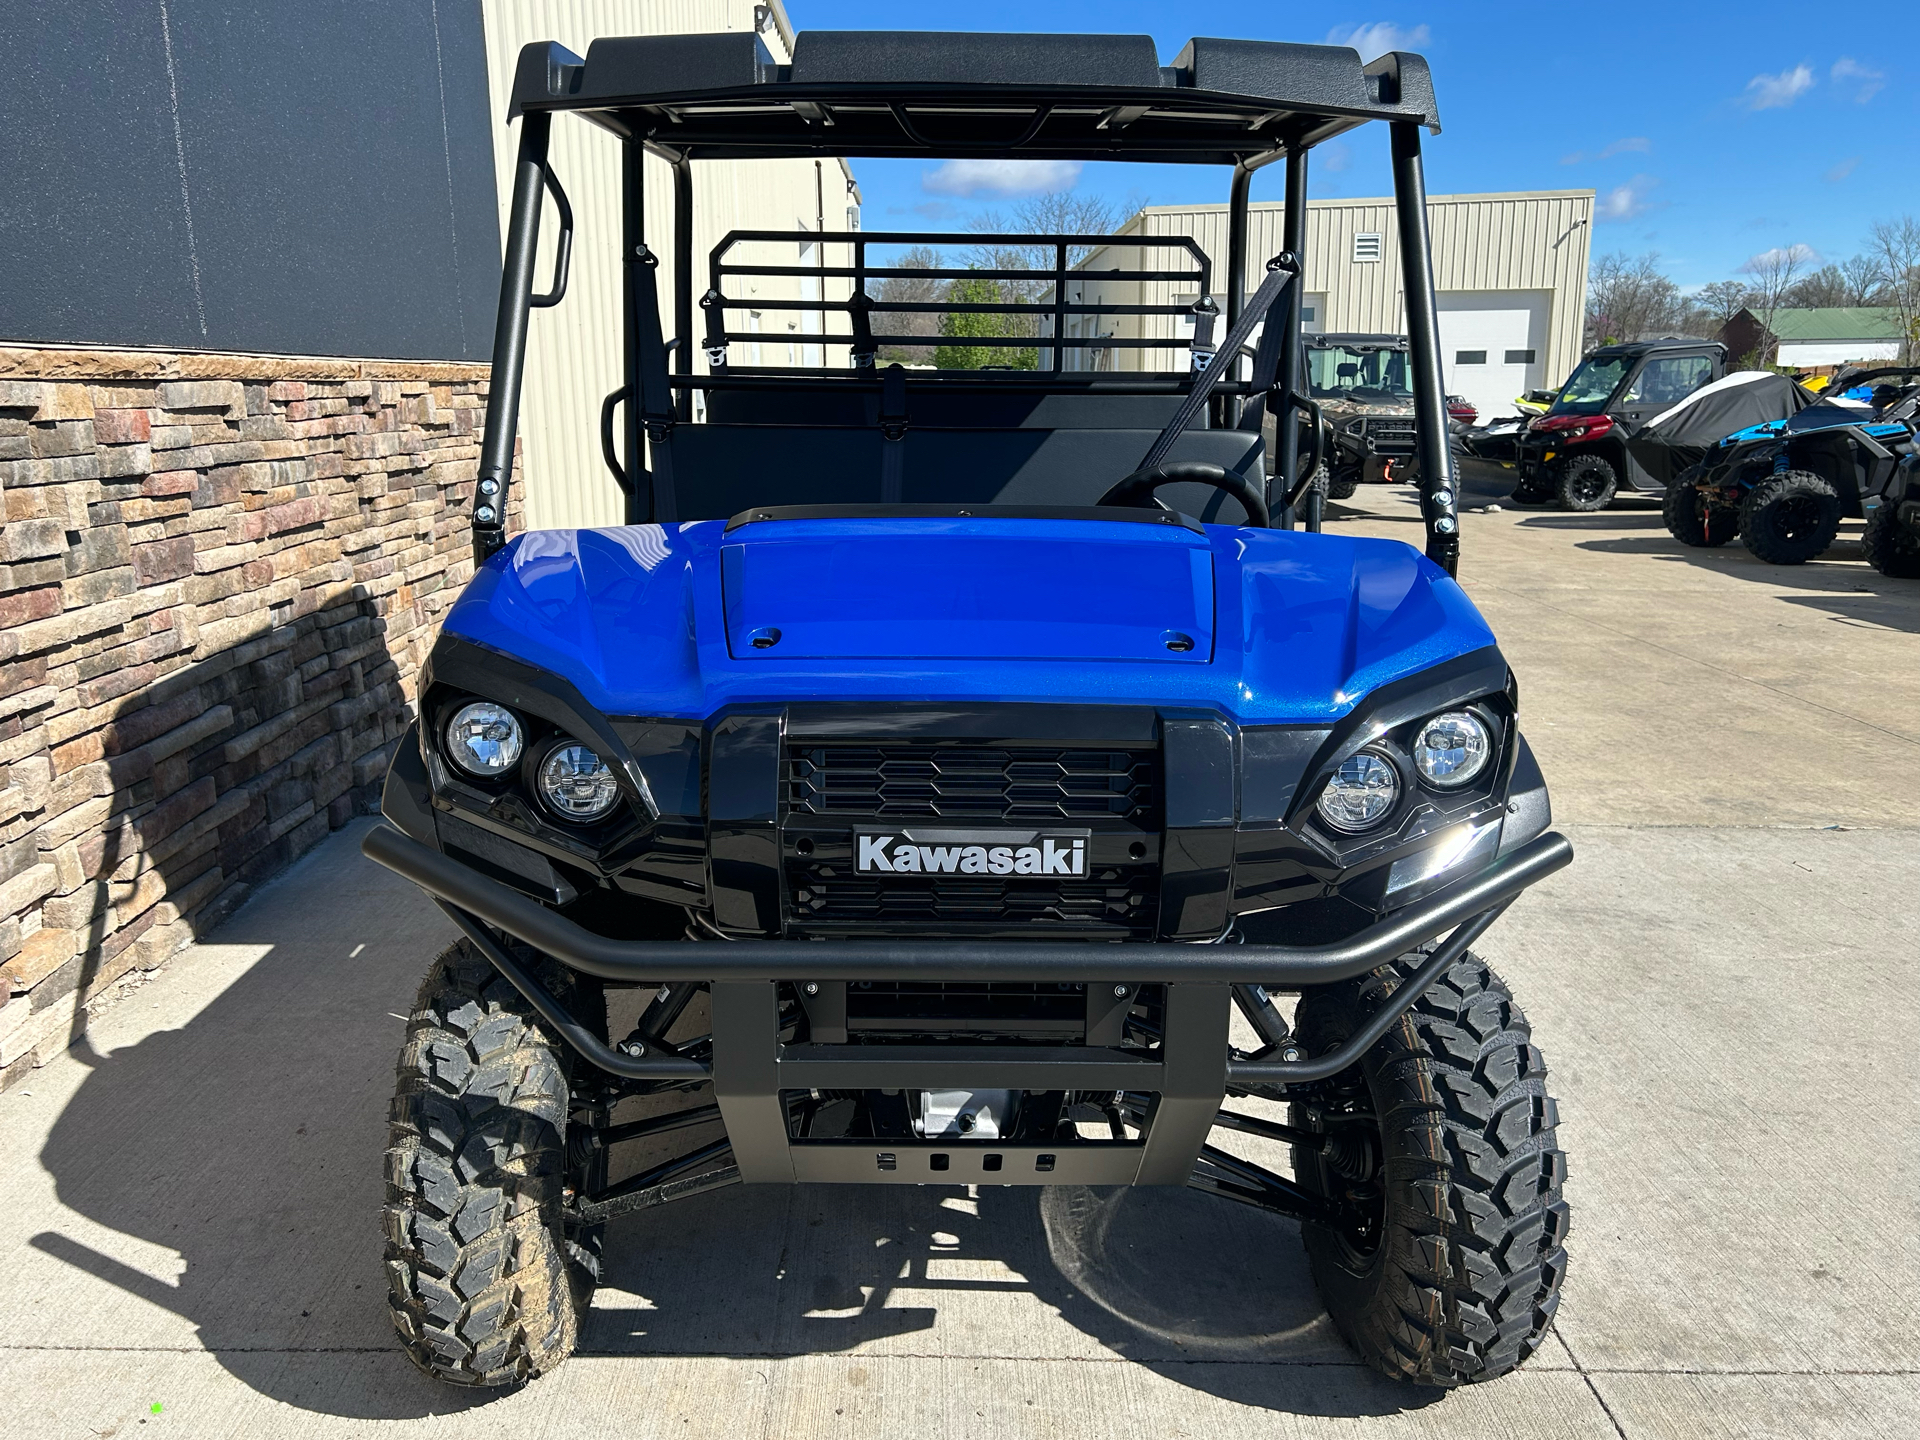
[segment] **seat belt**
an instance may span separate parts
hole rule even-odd
[[[881,478],[881,503],[898,505],[903,499],[905,438],[909,422],[906,398],[905,370],[896,362],[881,373],[881,398],[878,416],[882,437]]]
[[[1243,431],[1259,432],[1268,407],[1266,398],[1276,382],[1286,328],[1284,324],[1265,324],[1254,354],[1250,385],[1254,396],[1244,411],[1239,428]]]
[[[661,327],[657,285],[658,258],[644,244],[640,249],[636,291],[639,374],[639,416],[648,444],[652,490],[651,514],[654,522],[672,522],[678,519],[671,436],[677,419],[668,376],[668,352]]]
[[[1171,420],[1151,444],[1136,469],[1136,473],[1158,467],[1183,432],[1204,409],[1215,387],[1237,360],[1240,350],[1253,331],[1299,273],[1293,255],[1284,253],[1268,261],[1268,273],[1235,322],[1219,349],[1215,351]]]
[[[862,287],[849,298],[848,307],[854,339],[851,349],[851,358],[856,369],[870,371],[875,367],[876,347],[873,337],[870,315],[874,302]]]

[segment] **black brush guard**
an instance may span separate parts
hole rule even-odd
[[[366,855],[425,889],[553,1029],[594,1066],[627,1080],[689,1086],[711,1081],[734,1160],[723,1181],[1002,1184],[1190,1184],[1225,1095],[1324,1080],[1352,1065],[1525,889],[1571,862],[1571,842],[1552,831],[1520,846],[1493,864],[1335,944],[1308,947],[1158,943],[894,941],[633,942],[606,938],[384,825],[363,840]],[[781,1043],[778,985],[856,981],[1072,981],[1128,998],[1147,982],[1166,986],[1165,1029],[1157,1053],[1101,1045],[855,1044]],[[1151,1095],[1139,1139],[1041,1145],[792,1139],[782,1091],[1000,1089]],[[1234,1058],[1228,1039],[1233,986],[1304,989],[1362,975],[1442,936],[1446,937],[1364,1028],[1328,1054],[1294,1059]],[[497,930],[582,973],[619,982],[707,982],[711,988],[711,1062],[661,1050],[635,1055],[609,1045],[572,1014],[507,951]],[[671,1198],[672,1177],[647,1174],[597,1201],[621,1209]],[[1268,1206],[1302,1214],[1303,1198],[1278,1176],[1270,1176]],[[1230,1180],[1220,1193],[1242,1200]]]

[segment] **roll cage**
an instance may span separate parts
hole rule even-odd
[[[529,311],[563,299],[572,239],[571,206],[547,159],[552,115],[571,110],[622,140],[624,381],[603,406],[603,453],[623,491],[629,524],[733,514],[759,504],[928,502],[1082,504],[1145,464],[1206,462],[1247,477],[1255,463],[1285,525],[1319,461],[1323,431],[1302,370],[1300,261],[1304,254],[1308,160],[1313,147],[1375,119],[1389,126],[1428,556],[1451,574],[1458,568],[1456,494],[1448,448],[1419,131],[1440,128],[1426,63],[1398,51],[1364,64],[1346,47],[1196,38],[1163,67],[1150,37],[806,31],[794,39],[791,64],[776,63],[755,34],[733,33],[596,39],[583,59],[553,42],[525,46],[518,60],[509,114],[521,124],[493,354],[492,388],[472,516],[476,562],[502,547]],[[979,157],[1213,164],[1231,167],[1224,343],[1213,347],[1210,260],[1191,240],[1129,235],[1121,243],[1172,255],[1128,274],[1198,283],[1200,301],[1187,305],[1082,304],[1068,297],[1069,254],[1090,236],[995,237],[1048,251],[1055,263],[1014,274],[1039,295],[927,308],[1031,316],[1048,363],[1033,372],[879,370],[876,349],[900,338],[874,318],[916,307],[877,304],[866,288],[896,268],[869,262],[871,249],[929,237],[850,232],[732,232],[711,251],[704,294],[694,295],[693,194],[696,160],[865,157]],[[728,363],[748,334],[730,323],[729,279],[755,269],[731,258],[735,246],[773,237],[851,246],[853,265],[807,272],[848,281],[849,295],[779,302],[822,315],[809,344],[849,346],[852,368],[780,372]],[[1066,362],[1095,342],[1068,324],[1080,316],[1192,313],[1192,338],[1125,341],[1146,352],[1191,347],[1194,364],[1178,372],[1088,373]],[[1268,261],[1266,282],[1248,296],[1248,199],[1255,170],[1285,161],[1284,251]],[[670,165],[675,280],[670,337],[662,332],[656,258],[644,238],[644,154]],[[559,210],[560,233],[549,290],[535,294],[537,237],[546,194]],[[1113,420],[1112,399],[1163,396],[1150,430]],[[1268,409],[1279,418],[1275,455],[1264,457],[1259,420]],[[1244,343],[1272,307],[1257,352]],[[925,444],[907,433],[939,415]],[[694,346],[704,349],[709,371],[695,373]],[[779,426],[782,406],[806,423]]]

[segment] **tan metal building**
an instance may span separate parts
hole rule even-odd
[[[579,117],[561,116],[553,126],[550,158],[575,210],[576,226],[568,293],[560,306],[532,311],[520,419],[522,458],[515,477],[524,489],[531,528],[619,524],[623,500],[600,455],[599,420],[603,398],[621,385],[620,141]],[[486,0],[483,6],[501,232],[507,229],[518,128],[505,120],[514,67],[522,45],[551,39],[582,55],[596,37],[755,30],[778,63],[790,62],[794,31],[779,0],[757,5],[748,0]],[[858,229],[860,197],[850,169],[843,160],[700,161],[693,166],[695,263],[704,266],[709,249],[732,228],[830,231]],[[730,322],[769,336],[735,361],[751,364],[848,364],[845,349],[806,340],[822,332],[815,312],[732,313]],[[647,244],[659,257],[663,331],[673,338],[672,178],[667,163],[649,156],[645,171]],[[785,265],[851,265],[846,246],[796,244],[740,248],[735,258]],[[822,281],[806,276],[754,281],[769,298],[818,298]],[[550,204],[543,219],[539,285],[550,272],[555,227]],[[706,369],[696,349],[695,369]]]
[[[1594,191],[1578,190],[1430,196],[1429,207],[1446,390],[1466,396],[1486,415],[1510,410],[1509,400],[1524,389],[1560,383],[1580,358]],[[1405,333],[1400,260],[1391,199],[1309,200],[1303,321],[1308,331]],[[1213,262],[1215,301],[1225,313],[1227,205],[1145,207],[1117,233],[1192,236]],[[1178,283],[1101,281],[1101,270],[1153,268],[1144,262],[1153,252],[1113,245],[1096,250],[1080,267],[1079,295],[1087,302],[1180,304],[1198,299],[1197,289],[1178,294]],[[1258,285],[1267,259],[1281,249],[1285,205],[1259,202],[1249,207],[1248,293]],[[1096,318],[1103,334],[1174,336],[1188,321],[1151,317],[1085,317],[1077,331],[1085,335]],[[1150,351],[1119,348],[1084,352],[1095,368],[1138,369]]]

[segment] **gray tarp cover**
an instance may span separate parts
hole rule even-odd
[[[1789,418],[1816,398],[1788,377],[1763,370],[1730,374],[1653,419],[1627,441],[1634,458],[1663,486],[1704,457],[1707,450],[1725,436],[1763,422]]]

